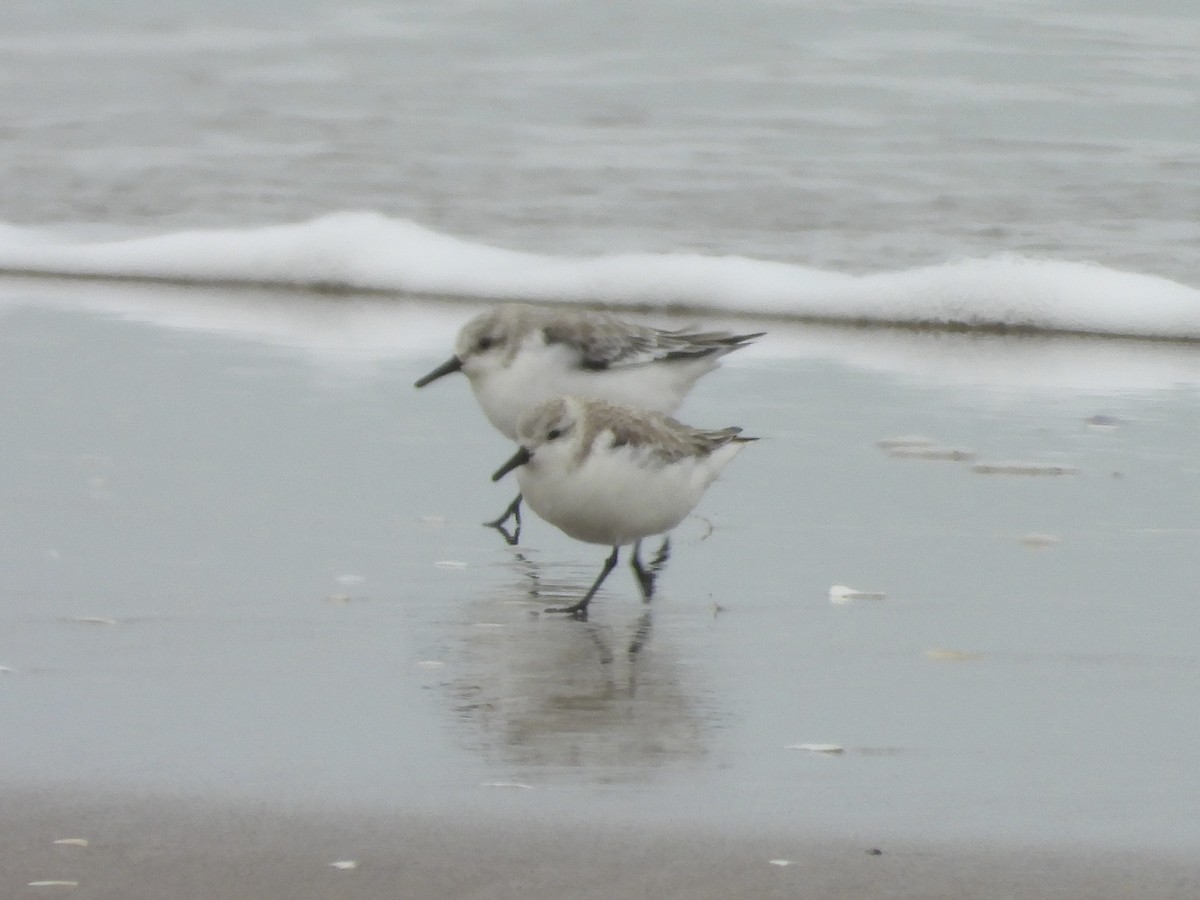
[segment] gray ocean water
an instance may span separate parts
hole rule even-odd
[[[533,522],[517,551],[477,524],[511,499],[486,477],[512,450],[484,424],[461,381],[414,392],[411,382],[447,355],[454,327],[476,307],[237,291],[4,279],[0,290],[0,717],[0,782],[502,816],[701,825],[732,831],[1191,848],[1200,844],[1196,555],[1200,526],[1200,375],[1193,347],[1072,339],[902,335],[775,326],[770,345],[703,381],[682,412],[688,421],[761,433],[680,531],[658,601],[647,611],[619,571],[587,624],[557,621],[538,611],[587,587],[604,554]],[[95,236],[293,222],[333,210],[372,209],[486,243],[545,253],[698,250],[867,273],[1009,250],[1195,281],[1200,247],[1200,17],[1189,4],[915,3],[465,3],[308,3],[5,3],[0,9],[0,221]],[[1064,475],[986,475],[961,462],[893,458],[876,441],[922,433],[990,460],[1064,467]],[[886,593],[886,600],[830,604],[836,584]],[[837,755],[789,748],[836,743]]]
[[[0,219],[18,224],[167,231],[201,225],[243,226],[296,221],[333,210],[370,209],[483,242],[553,254],[695,249],[864,272],[1008,251],[1082,260],[1194,282],[1200,240],[1200,18],[1190,2],[1053,2],[953,3],[622,2],[588,5],[539,2],[278,3],[64,2],[49,5],[17,0],[0,8],[0,176],[5,184]]]

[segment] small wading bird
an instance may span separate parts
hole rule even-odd
[[[642,538],[671,531],[691,512],[723,468],[753,438],[741,436],[737,427],[714,430],[695,429],[662,414],[618,406],[601,400],[561,397],[544,402],[526,413],[518,427],[519,450],[491,476],[495,482],[514,469],[524,498],[537,514],[577,540],[613,547],[599,575],[579,603],[547,610],[586,618],[589,602],[618,562],[620,546],[634,544],[631,563],[646,601],[652,597],[655,571],[642,566],[638,553]]]
[[[723,331],[695,332],[662,329],[630,323],[608,313],[511,303],[500,305],[470,320],[458,333],[454,356],[414,383],[417,389],[459,370],[466,375],[478,403],[492,426],[516,442],[520,416],[533,406],[555,397],[567,395],[607,400],[620,405],[672,414],[696,381],[719,365],[719,359],[765,333],[738,334]],[[500,517],[484,524],[501,530],[513,545],[519,540],[521,495],[517,496]],[[516,524],[511,537],[503,526],[511,516]]]

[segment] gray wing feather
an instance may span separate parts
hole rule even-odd
[[[629,446],[647,449],[663,463],[671,463],[687,457],[704,457],[729,442],[750,442],[757,438],[739,436],[743,430],[738,426],[715,430],[703,430],[690,427],[672,418],[660,414],[643,412],[633,421],[608,423],[602,427],[612,432],[611,447]]]
[[[575,322],[552,322],[543,327],[545,342],[568,345],[578,352],[580,367],[588,369],[599,370],[617,367],[642,365],[653,362],[692,359],[726,354],[740,348],[764,333],[738,335],[727,332],[686,332],[682,330],[666,330],[633,325],[597,313]]]

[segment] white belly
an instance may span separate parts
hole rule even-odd
[[[742,444],[728,444],[707,458],[690,458],[663,466],[645,459],[645,455],[630,447],[591,453],[582,465],[569,470],[537,464],[537,459],[517,470],[518,483],[527,504],[540,516],[579,541],[614,546],[629,544],[643,538],[672,530],[694,509],[704,492],[722,468],[741,448]]]
[[[525,411],[546,400],[567,395],[591,399],[601,399],[616,404],[670,414],[678,408],[687,392],[699,377],[716,367],[717,362],[709,357],[694,360],[648,363],[644,365],[594,371],[577,369],[570,354],[562,347],[551,345],[524,349],[508,366],[470,377],[473,391],[482,410],[493,426],[512,440],[516,440],[517,424]]]

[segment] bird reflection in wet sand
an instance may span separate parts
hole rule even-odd
[[[526,584],[525,595],[528,600],[536,602],[552,602],[569,596],[575,589],[575,581],[549,580],[544,576],[538,563],[524,553],[518,551],[513,554],[512,561],[516,563]],[[626,652],[631,655],[639,652],[650,639],[653,626],[651,609],[647,608],[632,630]],[[663,545],[647,567],[657,575],[669,559],[669,541],[664,540]],[[614,658],[611,647],[597,636],[595,640],[603,664],[611,663]]]
[[[590,601],[617,563],[621,546],[635,545],[631,563],[645,600],[652,598],[657,567],[643,565],[638,551],[645,537],[671,531],[688,515],[723,468],[752,438],[740,436],[741,428],[706,430],[692,428],[664,415],[616,405],[599,400],[560,396],[530,409],[518,426],[519,450],[492,476],[495,481],[514,469],[523,495],[533,511],[575,539],[613,547],[600,573],[582,599],[571,605],[547,609],[585,619]]]
[[[653,631],[654,606],[638,608],[632,616],[596,618],[566,630],[550,627],[546,617],[528,615],[529,575],[540,575],[534,589],[540,600],[553,602],[568,591],[574,579],[526,559],[515,562],[511,556],[507,564],[518,579],[499,596],[494,588],[487,590],[468,611],[452,677],[443,685],[466,743],[495,768],[497,778],[526,783],[582,779],[604,784],[644,782],[674,768],[692,766],[707,754],[718,715],[712,705],[715,695],[704,687],[704,679],[679,660],[676,647]],[[479,619],[493,627],[471,627]]]
[[[513,303],[499,305],[466,323],[457,337],[454,356],[414,383],[418,389],[452,372],[464,372],[480,407],[495,429],[516,441],[519,419],[528,409],[556,396],[569,395],[601,399],[627,406],[669,414],[675,411],[698,378],[718,367],[720,358],[742,347],[763,333],[737,334],[721,331],[666,330],[629,322],[608,313]],[[522,495],[518,495],[498,519],[483,524],[499,529],[510,544],[516,544],[520,536]],[[516,525],[511,534],[504,526],[511,517]]]

